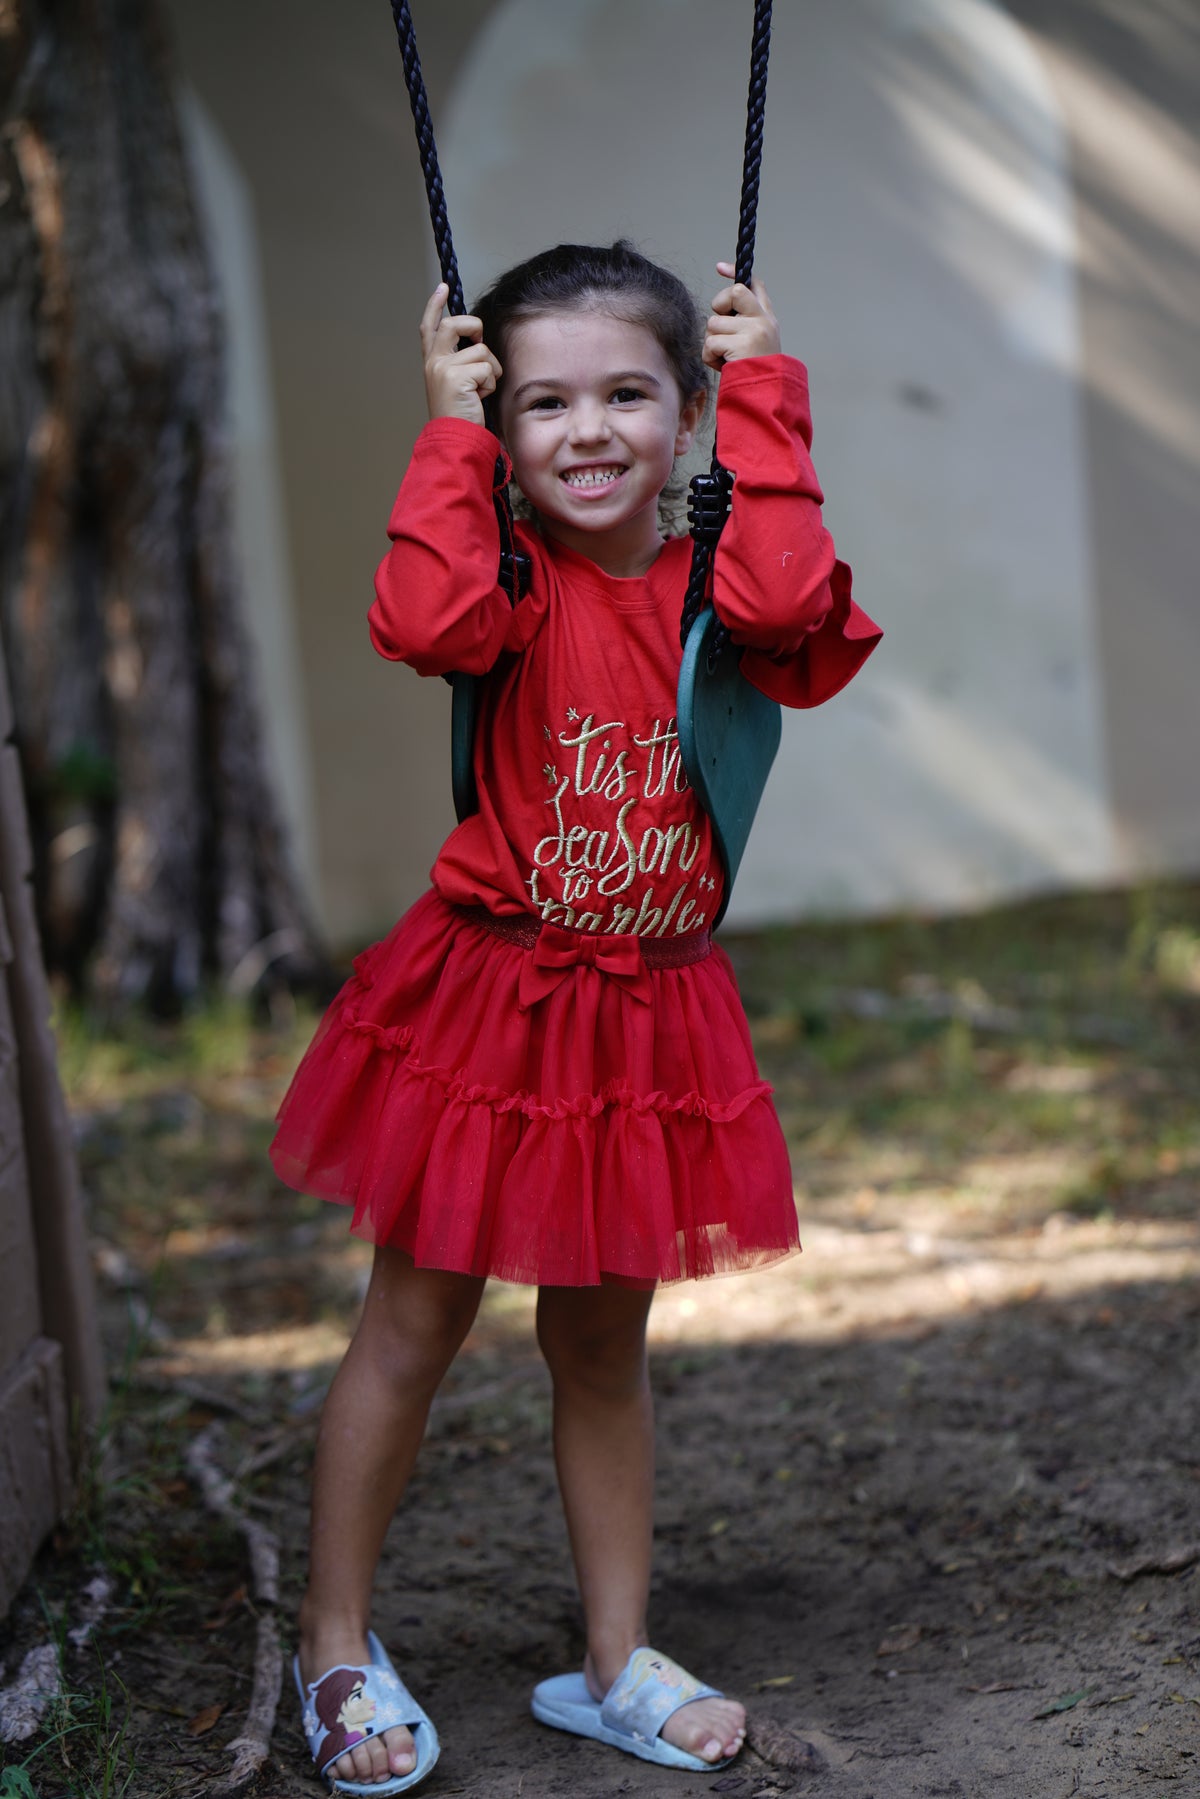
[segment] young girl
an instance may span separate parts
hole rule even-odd
[[[742,1746],[744,1710],[645,1646],[652,1529],[653,1433],[644,1331],[656,1282],[762,1265],[798,1247],[787,1149],[752,1051],[730,963],[709,937],[723,878],[711,831],[680,766],[674,712],[690,542],[661,535],[658,503],[705,412],[709,368],[720,371],[716,440],[736,483],[713,574],[716,610],[744,651],[744,676],[785,704],[815,706],[849,681],[881,635],[850,598],[850,577],[821,521],[804,366],[780,354],[779,330],[763,286],[724,285],[705,327],[681,283],[622,242],[610,248],[561,245],[503,275],[470,317],[443,318],[446,287],[435,290],[420,322],[429,413],[393,511],[369,623],[376,650],[429,676],[457,670],[483,676],[474,758],[479,810],[453,830],[433,867],[433,887],[356,967],[318,1032],[281,1110],[274,1165],[290,1184],[354,1206],[353,1229],[377,1246],[361,1321],[327,1399],[316,1453],[310,1567],[296,1670],[315,1762],[342,1790],[392,1794],[415,1784],[437,1759],[437,1736],[368,1629],[375,1562],[418,1453],[431,1400],[471,1326],[488,1275],[538,1285],[537,1336],[554,1384],[554,1453],[588,1636],[583,1671],[542,1681],[532,1702],[539,1719],[681,1768],[715,1769]],[[533,568],[527,594],[513,608],[498,583],[493,485],[500,451],[533,515],[515,533]],[[346,1746],[369,1701],[371,1730]]]

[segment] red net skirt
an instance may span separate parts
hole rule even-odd
[[[720,948],[687,967],[645,968],[640,990],[587,964],[564,969],[550,992],[521,1006],[520,977],[530,951],[500,938],[431,891],[355,963],[352,976],[328,1010],[282,1104],[271,1158],[281,1179],[300,1190],[353,1206],[352,1231],[372,1242],[404,1249],[422,1266],[542,1285],[595,1285],[605,1278],[639,1286],[762,1265],[799,1246],[789,1160],[768,1087],[759,1077],[732,968]]]

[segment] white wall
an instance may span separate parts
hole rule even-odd
[[[226,331],[227,401],[236,556],[244,600],[243,614],[254,653],[266,748],[298,873],[309,897],[319,893],[315,810],[306,717],[270,369],[268,327],[258,251],[258,233],[251,189],[212,116],[195,93],[186,89],[180,100],[180,116],[213,265],[220,290]]]

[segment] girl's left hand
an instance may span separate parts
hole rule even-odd
[[[725,361],[778,353],[781,348],[779,327],[765,288],[759,278],[753,277],[750,287],[737,282],[721,289],[712,300],[712,313],[707,322],[703,353],[704,364],[719,370]],[[735,270],[733,263],[717,262],[717,270],[722,276],[733,277]]]

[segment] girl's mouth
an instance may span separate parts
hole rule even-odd
[[[560,476],[560,480],[574,491],[583,492],[596,492],[610,487],[626,472],[625,465],[593,465],[568,469]]]

